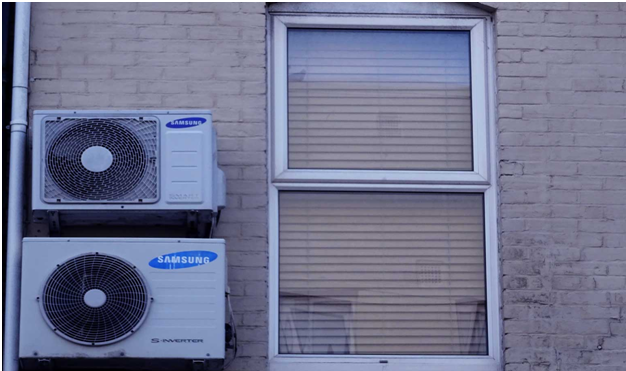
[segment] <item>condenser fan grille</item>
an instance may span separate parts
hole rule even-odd
[[[45,190],[44,198],[48,202],[155,202],[158,197],[158,123],[156,119],[136,118],[59,118],[45,120],[45,155],[43,159]]]
[[[71,341],[86,345],[106,345],[120,340],[130,335],[141,325],[147,314],[151,300],[146,282],[134,266],[122,259],[107,254],[91,253],[73,258],[57,267],[45,284],[40,301],[43,314],[48,323],[57,334]]]

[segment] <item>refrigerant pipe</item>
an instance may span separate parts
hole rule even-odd
[[[19,371],[19,331],[22,245],[23,229],[24,188],[24,163],[25,159],[28,106],[28,93],[30,18],[31,8],[30,3],[24,2],[16,2],[15,19],[14,52],[12,92],[12,102],[10,128],[10,156],[7,233],[6,270],[3,365],[3,371]]]

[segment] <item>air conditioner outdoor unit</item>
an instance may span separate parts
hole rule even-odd
[[[23,369],[60,368],[116,368],[158,370],[209,369],[221,368],[225,355],[225,318],[226,262],[224,239],[93,238],[25,238],[23,242],[23,256],[19,355]]]
[[[217,211],[225,206],[225,175],[217,166],[216,132],[212,124],[212,112],[204,110],[106,111],[67,111],[34,111],[33,127],[32,208],[36,219],[44,219],[51,214],[64,216],[69,224],[119,220],[124,224],[131,222],[129,215],[140,215],[135,220],[146,221],[146,215],[155,215],[165,221],[176,213],[178,218],[186,218],[185,212],[199,213],[205,220],[215,216]]]

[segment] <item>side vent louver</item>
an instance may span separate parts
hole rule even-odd
[[[158,129],[158,121],[153,118],[127,117],[109,118],[67,118],[60,117],[45,120],[45,153],[42,159],[44,184],[44,199],[48,202],[130,202],[143,203],[156,202],[158,198],[158,157],[159,152]]]

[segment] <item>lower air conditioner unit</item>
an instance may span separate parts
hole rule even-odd
[[[221,369],[225,357],[226,261],[224,239],[88,238],[24,238],[23,253],[19,355],[22,369],[113,368],[159,370],[198,370]]]

